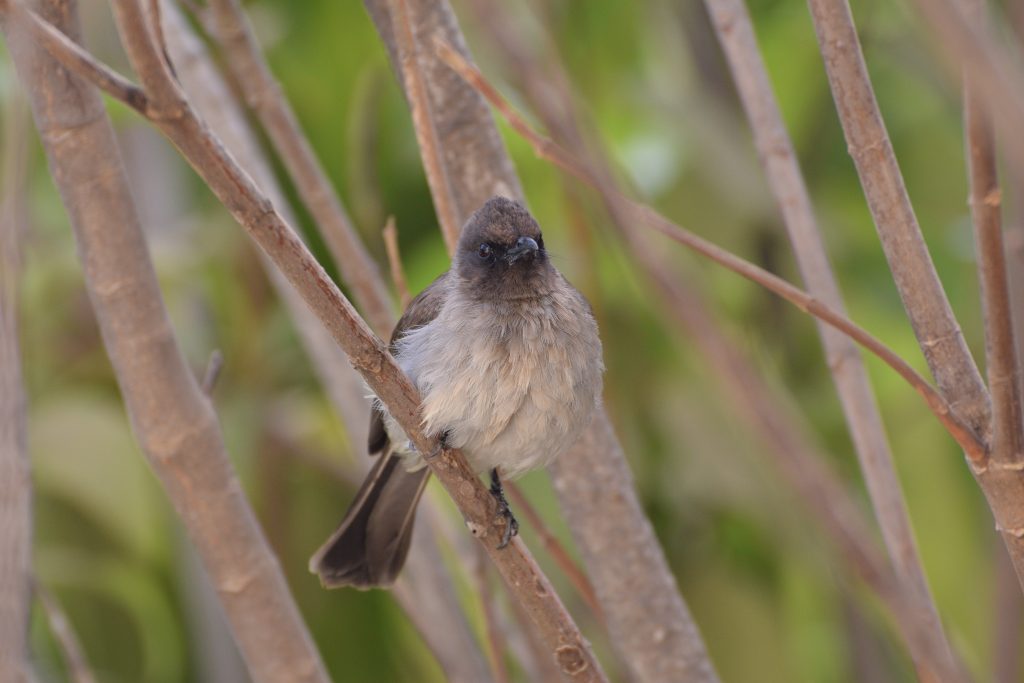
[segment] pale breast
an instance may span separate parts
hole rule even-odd
[[[449,300],[432,323],[408,333],[398,345],[397,360],[420,390],[423,402],[424,426],[429,435],[447,433],[448,443],[463,450],[474,469],[482,472],[498,466],[506,478],[546,464],[573,444],[587,423],[600,399],[603,365],[596,325],[582,297],[572,290],[534,302],[498,305]],[[387,428],[395,444],[407,441],[390,419]],[[422,466],[418,455],[410,451],[410,467]]]

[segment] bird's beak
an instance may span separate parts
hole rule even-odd
[[[524,257],[533,258],[539,250],[537,242],[532,238],[523,236],[518,238],[514,247],[507,250],[505,254],[506,261],[511,264]]]

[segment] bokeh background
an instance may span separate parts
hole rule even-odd
[[[602,329],[607,368],[605,399],[632,466],[640,496],[724,681],[913,680],[913,669],[879,606],[835,553],[733,410],[700,356],[660,309],[644,278],[623,250],[593,194],[564,179],[502,124],[502,131],[557,265],[592,301]],[[101,682],[246,681],[197,561],[133,438],[84,290],[70,229],[35,139],[26,169],[30,227],[24,246],[22,335],[36,513],[35,570],[64,606]],[[227,360],[214,397],[230,453],[325,659],[337,681],[436,681],[443,675],[388,592],[323,591],[306,569],[307,558],[340,519],[354,490],[321,464],[353,458],[351,445],[301,349],[289,315],[273,294],[250,241],[170,147],[131,111],[109,103],[177,333],[197,374],[214,348]],[[795,282],[799,277],[713,32],[699,1],[535,0],[511,8],[516,30],[531,47],[546,30],[558,48],[591,122],[636,193],[684,226]],[[372,253],[386,269],[380,230],[389,214],[396,217],[406,273],[415,293],[448,266],[406,106],[372,24],[359,2],[260,0],[246,4],[272,66]],[[969,344],[981,363],[983,340],[969,219],[958,87],[906,4],[865,0],[854,7],[871,75],[922,229]],[[927,373],[887,268],[838,124],[806,5],[796,0],[754,0],[749,6],[851,316]],[[888,369],[868,359],[929,579],[951,641],[980,680],[991,677],[997,615],[1020,613],[1020,603],[998,599],[1000,552],[990,515],[954,444],[909,388]],[[812,320],[751,284],[679,249],[672,253],[675,264],[705,295],[730,333],[796,411],[866,510],[866,496]],[[509,71],[467,6],[454,2],[469,43],[482,70],[517,104],[525,102],[509,83]],[[127,74],[105,2],[82,0],[87,46]],[[544,553],[537,555],[613,673],[616,667],[605,635]],[[38,606],[31,636],[42,680],[62,680],[64,666]],[[533,473],[520,484],[564,543],[572,547],[545,474]],[[6,120],[23,105],[9,59],[0,55],[0,91]],[[1021,241],[1008,189],[1012,269],[1021,270]],[[331,273],[328,254],[300,209],[300,225]],[[463,576],[463,599],[476,626],[482,619],[472,589]],[[453,516],[443,492],[431,490]]]

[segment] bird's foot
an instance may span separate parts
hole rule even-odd
[[[505,548],[510,542],[512,538],[518,534],[519,524],[512,512],[504,493],[504,490],[496,468],[492,468],[490,473],[491,481],[490,492],[497,502],[497,511],[496,516],[504,518],[505,522],[505,529],[500,543],[497,547],[501,549]]]

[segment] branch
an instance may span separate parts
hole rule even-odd
[[[387,335],[394,325],[395,320],[387,290],[376,264],[370,257],[352,225],[343,205],[300,127],[296,117],[260,50],[252,29],[238,0],[211,0],[210,5],[213,11],[215,36],[224,49],[227,64],[248,105],[257,115],[293,181],[296,189],[324,237],[342,277],[351,290],[355,301],[365,313],[370,324],[379,335]]]
[[[351,363],[385,405],[421,453],[428,454],[427,464],[455,501],[472,533],[481,541],[512,593],[531,617],[568,681],[602,681],[606,679],[591,651],[551,586],[519,539],[500,552],[494,541],[502,521],[496,516],[496,502],[456,450],[439,450],[437,439],[427,439],[420,430],[419,395],[388,352],[291,229],[193,111],[178,86],[155,57],[156,49],[140,6],[132,0],[117,0],[114,5],[118,28],[128,54],[152,102],[161,104],[153,120],[244,228],[285,275],[349,357]]]
[[[987,443],[990,417],[989,397],[954,316],[922,236],[874,95],[847,0],[808,0],[829,80],[850,153],[853,159],[891,271],[919,344],[940,392],[981,438]]]
[[[403,310],[408,306],[411,298],[402,263],[397,230],[394,215],[388,217],[386,224],[382,232],[392,279]]]
[[[764,173],[785,223],[803,279],[809,292],[838,314],[846,316],[841,294],[830,264],[796,155],[781,114],[744,0],[705,0],[705,6],[712,20],[750,124]],[[873,507],[890,558],[902,580],[920,604],[920,612],[939,639],[947,640],[923,569],[883,423],[862,358],[852,340],[840,331],[817,321],[828,366],[835,383]],[[919,661],[916,665],[929,679],[928,663]]]
[[[564,483],[555,490],[605,614],[614,645],[636,679],[678,680],[708,682],[717,680],[701,638],[640,503],[624,455],[603,409],[595,418],[589,430],[603,438],[582,439],[551,466],[552,476]],[[460,219],[464,219],[493,194],[522,198],[522,189],[486,102],[429,48],[419,54],[436,128]],[[410,3],[416,40],[423,46],[430,46],[440,36],[468,60],[469,55],[455,17],[448,2],[414,0]],[[397,51],[386,4],[383,0],[364,0],[392,57],[392,64],[397,64]],[[607,494],[599,499],[589,494],[596,489]],[[630,582],[621,581],[628,573]]]
[[[460,683],[475,683],[488,680],[488,669],[458,601],[451,579],[439,557],[437,546],[436,515],[422,515],[413,539],[414,545],[400,579],[392,593],[435,656],[448,679]],[[227,85],[213,66],[209,55],[172,2],[164,5],[169,54],[184,88],[200,113],[242,166],[268,195],[285,217],[289,218],[289,206],[262,151]],[[294,320],[298,333],[318,375],[345,427],[353,454],[362,454],[366,440],[367,408],[364,382],[352,369],[343,353],[294,289],[264,255],[263,264],[275,289]],[[285,447],[286,451],[302,456],[321,467],[332,467],[335,475],[340,467],[336,459],[316,458],[301,449]],[[360,467],[349,466],[342,472],[347,486],[358,488]],[[420,503],[429,506],[434,502],[428,497]],[[366,454],[358,463],[365,466]]]
[[[534,131],[484,78],[476,68],[470,65],[444,43],[436,45],[441,58],[475,87],[499,110],[513,128],[531,145],[538,156],[551,162],[589,185],[615,194],[617,200],[634,218],[734,272],[764,287],[808,313],[847,335],[896,371],[924,399],[926,404],[974,463],[983,463],[986,456],[985,446],[969,426],[964,423],[944,398],[902,358],[862,328],[794,285],[678,226],[651,208],[628,199],[612,188],[606,188],[600,180],[565,149]]]
[[[166,313],[110,125],[97,92],[26,41],[24,31],[9,22],[17,19],[0,13],[0,18],[19,76],[33,102],[33,112],[78,243],[89,295],[140,446],[165,488],[218,591],[251,675],[255,681],[328,681],[323,666],[288,591],[284,577],[257,524],[226,455],[216,417],[183,358]],[[52,1],[44,4],[73,39],[79,35],[75,3]]]
[[[25,103],[21,97],[11,97],[4,109],[3,152],[0,194],[0,644],[0,680],[27,683],[32,678],[28,642],[30,607],[30,581],[33,526],[31,468],[27,443],[26,401],[22,377],[18,327],[21,232],[26,228],[25,186],[28,167],[27,132],[29,128]]]
[[[1010,300],[1001,222],[1001,191],[999,185],[994,137],[987,112],[973,78],[965,73],[963,101],[970,189],[970,204],[975,236],[985,333],[986,368],[989,388],[992,394],[991,454],[994,461],[1024,464],[1024,426],[1022,422],[1020,384],[1021,377],[1017,359],[1013,327],[1013,310]],[[976,5],[973,13],[976,24],[983,24],[984,8]]]
[[[531,141],[543,141],[542,147],[561,160],[564,165],[596,185],[645,271],[650,275],[664,304],[678,322],[697,343],[725,382],[732,401],[771,448],[783,472],[860,576],[877,592],[894,616],[915,660],[934,663],[946,680],[961,680],[961,675],[950,665],[946,641],[920,618],[916,605],[909,601],[895,576],[878,552],[857,508],[837,478],[822,464],[825,460],[803,435],[802,429],[781,407],[777,399],[741,354],[721,331],[695,292],[699,289],[692,284],[684,287],[666,268],[660,255],[649,243],[646,234],[630,228],[636,220],[659,218],[652,223],[664,228],[667,221],[646,208],[630,203],[604,180],[610,175],[602,168],[587,167],[549,140],[541,138],[520,119],[512,123],[514,128],[528,131]],[[484,82],[478,73],[456,59],[449,59],[459,72]],[[577,130],[568,135],[577,140],[584,139]],[[604,499],[603,492],[597,489],[589,494]]]

